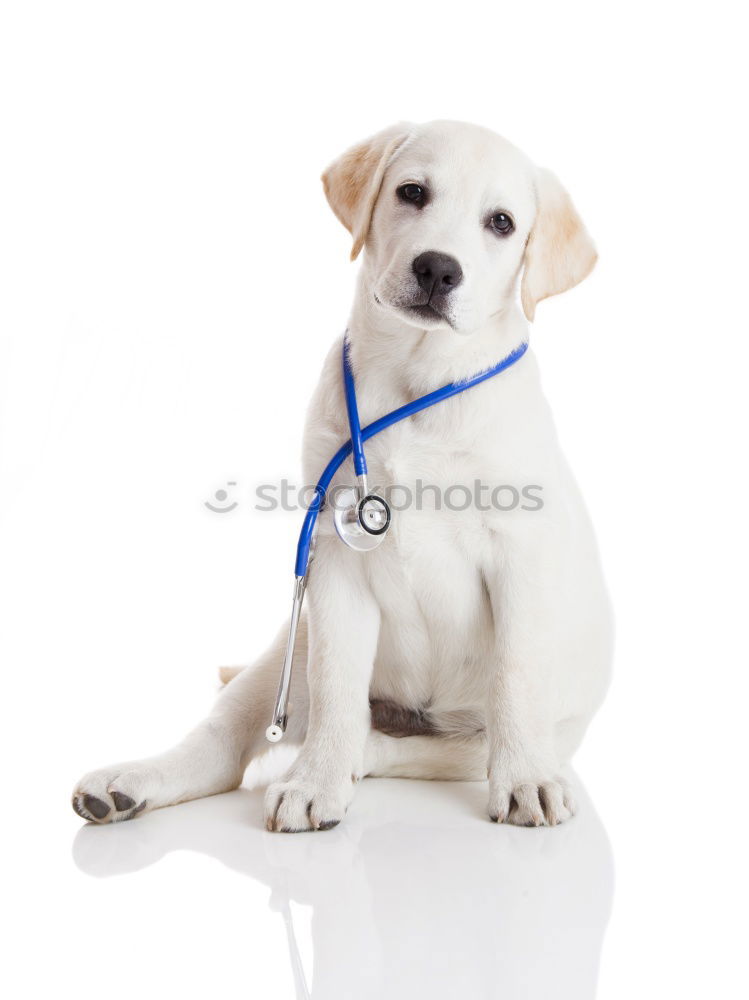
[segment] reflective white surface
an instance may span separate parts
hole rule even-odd
[[[592,1000],[596,993],[601,946],[611,906],[613,878],[611,853],[606,834],[588,799],[582,794],[579,816],[558,830],[498,827],[484,819],[486,789],[483,783],[437,783],[390,780],[364,781],[344,823],[325,834],[271,835],[262,828],[262,791],[245,790],[160,811],[115,827],[84,826],[75,836],[72,856],[81,874],[75,892],[91,901],[87,926],[77,928],[83,936],[99,934],[102,916],[93,901],[104,889],[116,903],[106,917],[109,935],[126,940],[129,953],[151,947],[152,924],[140,920],[149,883],[164,926],[179,925],[186,904],[182,892],[164,898],[161,869],[169,867],[183,885],[192,885],[203,855],[233,872],[232,894],[245,895],[244,927],[232,928],[231,936],[245,934],[245,953],[221,947],[212,954],[209,931],[196,961],[212,961],[234,980],[233,994],[254,996],[262,986],[281,998],[439,998],[508,996],[516,999],[553,996],[559,1000]],[[203,977],[194,978],[193,959],[171,969],[174,995],[202,996]],[[273,940],[273,961],[267,953],[256,963],[253,935],[259,925]],[[201,901],[193,918],[202,927],[229,919],[228,912],[211,913]]]

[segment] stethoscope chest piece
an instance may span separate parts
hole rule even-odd
[[[334,511],[334,523],[338,536],[347,546],[357,551],[366,552],[377,548],[385,538],[391,521],[390,507],[384,499],[376,494],[368,494],[361,498],[354,488],[337,493]]]

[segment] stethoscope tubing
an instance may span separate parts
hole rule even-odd
[[[367,472],[367,465],[363,447],[363,439],[358,410],[354,378],[350,358],[350,344],[347,338],[344,338],[342,357],[343,378],[348,418],[354,467],[357,477],[366,476]]]
[[[315,488],[314,495],[306,514],[298,541],[295,568],[295,576],[305,576],[308,568],[310,548],[317,517],[323,506],[327,491],[336,473],[346,459],[354,453],[354,435],[359,442],[358,451],[363,459],[363,443],[399,421],[477,385],[512,366],[525,354],[528,348],[528,342],[522,343],[496,365],[466,380],[450,383],[394,410],[360,429],[355,392],[348,392],[348,383],[353,387],[353,376],[348,358],[348,342],[344,341],[344,383],[347,388],[347,408],[350,419],[353,407],[356,423],[351,423],[352,438],[337,451],[326,466]]]

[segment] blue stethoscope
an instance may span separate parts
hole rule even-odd
[[[266,739],[273,744],[281,740],[287,726],[287,713],[294,649],[311,559],[312,544],[317,518],[324,505],[327,491],[336,473],[351,454],[358,483],[358,490],[349,490],[350,497],[337,496],[334,521],[338,535],[345,544],[358,551],[370,551],[383,541],[391,522],[391,510],[385,499],[369,491],[367,481],[367,465],[363,447],[364,442],[397,422],[466,390],[510,368],[524,355],[528,347],[527,342],[522,343],[496,365],[464,381],[453,382],[400,407],[363,428],[360,425],[348,338],[344,338],[342,354],[342,368],[348,418],[351,437],[332,457],[318,481],[300,533],[296,555],[294,591],[290,626],[272,722],[266,731]]]

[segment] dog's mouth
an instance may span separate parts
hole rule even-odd
[[[438,309],[428,302],[421,304],[416,304],[405,307],[409,313],[418,316],[423,319],[442,320],[447,321],[447,318]]]
[[[416,321],[426,322],[430,325],[446,324],[452,328],[454,324],[450,318],[432,298],[423,302],[402,302],[384,303],[375,292],[374,297],[377,304],[385,308],[391,308],[402,314],[412,323]]]

